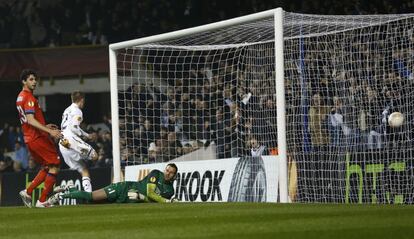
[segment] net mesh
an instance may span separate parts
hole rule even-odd
[[[288,126],[287,135],[289,156],[298,163],[298,201],[311,202],[412,203],[413,177],[412,156],[413,142],[412,138],[413,68],[413,16],[402,15],[380,16],[342,16],[338,17],[304,16],[296,14],[288,14],[285,19],[285,32],[290,28],[292,33],[284,43],[286,89]],[[388,115],[393,112],[402,112],[405,116],[405,122],[401,127],[391,128],[388,124]]]
[[[284,12],[284,44],[288,159],[297,166],[296,195],[291,195],[292,200],[303,202],[358,202],[413,203],[412,136],[413,111],[410,107],[413,103],[413,15],[345,16],[324,16],[289,13]],[[203,159],[254,156],[271,153],[277,148],[276,105],[275,97],[274,18],[266,19],[181,37],[175,39],[130,47],[117,51],[117,61],[121,160],[124,165],[164,162],[187,156]],[[388,127],[387,116],[396,110],[405,115],[404,125],[397,128]]]

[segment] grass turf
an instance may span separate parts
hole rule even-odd
[[[71,238],[75,239],[88,238],[256,238],[396,238],[414,238],[414,207],[405,205],[341,205],[307,204],[231,203],[177,203],[175,204],[113,204],[68,206],[45,209],[33,209],[22,207],[6,207],[0,208],[0,238],[43,238]]]

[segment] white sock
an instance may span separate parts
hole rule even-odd
[[[92,192],[92,188],[91,181],[89,177],[82,177],[82,184],[84,191],[88,192]]]

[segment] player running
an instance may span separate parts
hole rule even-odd
[[[143,179],[137,182],[128,181],[124,182],[115,183],[101,189],[91,192],[79,191],[72,187],[62,187],[62,191],[66,189],[66,192],[61,192],[54,195],[50,198],[50,202],[56,204],[62,199],[68,198],[71,199],[81,199],[90,202],[94,202],[105,201],[111,203],[123,203],[146,202],[152,202],[165,203],[178,201],[173,197],[174,193],[173,182],[175,179],[178,170],[176,164],[171,163],[166,166],[164,173],[158,170],[153,170]]]
[[[62,117],[61,128],[63,131],[64,138],[60,140],[59,147],[61,153],[66,163],[71,169],[76,170],[82,175],[82,185],[85,192],[92,192],[92,188],[90,176],[88,168],[83,160],[98,160],[98,155],[94,149],[88,144],[83,141],[82,138],[92,139],[92,135],[85,132],[81,129],[80,125],[83,119],[83,115],[82,110],[85,104],[85,97],[84,93],[75,90],[71,95],[72,104],[68,107],[65,110]]]
[[[50,207],[51,205],[47,199],[48,194],[51,192],[56,181],[56,177],[59,171],[60,161],[57,151],[53,142],[49,135],[56,139],[62,138],[63,136],[57,126],[53,124],[46,125],[42,111],[37,100],[33,95],[33,92],[37,85],[37,75],[35,71],[26,69],[21,72],[20,79],[23,85],[22,91],[19,94],[16,101],[16,105],[19,115],[20,123],[21,121],[24,136],[24,140],[30,153],[36,162],[41,165],[41,169],[28,187],[19,193],[24,203],[27,207],[32,207],[32,193],[35,188],[44,182],[44,188],[40,196],[35,205],[37,207]]]

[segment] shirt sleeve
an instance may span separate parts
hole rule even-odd
[[[164,203],[168,200],[157,193],[156,192],[157,183],[158,183],[160,179],[159,176],[158,171],[154,170],[150,172],[150,173],[148,176],[147,191],[147,197],[149,200],[149,201],[161,203]]]
[[[152,170],[148,175],[148,182],[150,183],[157,184],[159,180],[159,171],[157,170]]]
[[[35,114],[35,107],[36,101],[34,97],[32,97],[28,96],[25,100],[23,105],[23,109],[25,114]]]
[[[163,197],[155,192],[156,186],[156,184],[150,183],[148,183],[147,186],[147,196],[150,201],[154,201],[159,203],[163,203],[167,202],[167,199]]]

